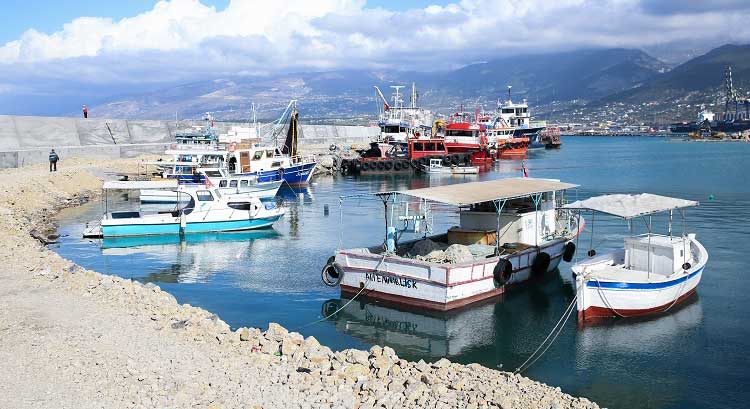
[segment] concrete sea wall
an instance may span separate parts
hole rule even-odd
[[[64,162],[65,158],[82,157],[127,158],[146,153],[162,153],[173,141],[177,129],[174,121],[152,120],[139,120],[25,116],[0,115],[0,168],[10,168],[47,162],[49,150],[54,148]],[[301,124],[299,141],[301,149],[310,151],[323,150],[332,144],[339,145],[364,145],[378,135],[378,127],[326,125],[311,125]],[[215,125],[219,133],[225,133],[233,126],[249,126],[246,124],[217,121]],[[200,121],[183,121],[181,125],[201,125]]]

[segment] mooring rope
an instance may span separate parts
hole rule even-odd
[[[355,296],[342,306],[332,313],[322,318],[297,327],[294,329],[299,329],[307,327],[324,321],[328,319],[336,314],[341,311],[354,301],[358,296],[362,294],[367,287],[366,282]]]
[[[537,360],[543,356],[559,335],[571,315],[577,299],[577,294],[568,306],[563,314],[548,335],[532,354],[514,371],[514,374],[518,374],[526,370],[534,364]],[[547,345],[545,349],[538,355],[537,354],[546,343]],[[550,340],[552,336],[554,332],[555,336]]]

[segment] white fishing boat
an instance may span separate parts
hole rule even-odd
[[[241,194],[223,195],[217,188],[191,187],[182,185],[175,188],[176,194],[189,196],[188,204],[176,206],[174,210],[153,212],[141,211],[125,211],[109,212],[105,194],[105,213],[98,225],[87,227],[84,237],[115,237],[175,234],[240,231],[269,227],[284,215],[284,209],[276,207],[274,203],[263,203],[256,197]],[[159,188],[164,182],[145,181],[147,182],[105,182],[102,189],[106,192],[112,190],[135,190]]]
[[[625,248],[600,255],[592,248],[588,252],[588,259],[575,264],[572,269],[575,276],[578,316],[580,322],[606,317],[628,317],[665,312],[694,293],[699,283],[708,258],[708,253],[702,244],[696,240],[695,234],[689,234],[684,231],[684,209],[697,206],[698,202],[644,193],[637,195],[620,194],[600,196],[568,204],[563,208],[578,212],[589,211],[615,216],[630,222],[635,219],[642,219],[647,233],[623,239]],[[652,233],[651,215],[669,212],[668,231],[666,235]],[[674,210],[679,210],[683,220],[683,233],[675,237],[672,232],[672,218]]]
[[[195,171],[203,181],[204,187],[216,188],[223,195],[240,194],[244,194],[261,199],[269,199],[274,197],[283,183],[283,180],[273,180],[259,183],[257,175],[250,174],[239,176],[231,175],[226,168],[201,168]],[[141,203],[160,204],[171,204],[180,202],[184,203],[190,200],[189,196],[185,195],[180,195],[175,190],[151,189],[144,189],[140,191],[139,196]]]
[[[368,248],[339,249],[322,270],[323,281],[328,285],[340,286],[342,294],[367,297],[393,303],[440,311],[451,310],[501,294],[510,287],[556,269],[562,257],[570,260],[575,249],[571,241],[580,231],[575,219],[568,217],[569,212],[560,212],[557,201],[563,198],[565,190],[578,186],[554,180],[519,178],[457,184],[411,190],[376,193],[385,206],[387,235],[384,244]],[[444,234],[430,236],[433,217],[431,210],[433,204],[458,207],[459,225],[451,228]],[[401,242],[404,233],[425,233],[423,239]],[[406,210],[395,219],[396,210],[400,206]],[[398,202],[396,198],[407,198],[406,202]]]
[[[479,166],[456,166],[458,165],[443,166],[443,159],[439,158],[431,158],[429,165],[423,165],[422,169],[425,173],[432,174],[452,174],[456,175],[477,174],[479,173]]]
[[[433,120],[433,115],[430,111],[418,106],[418,100],[419,96],[414,83],[412,83],[409,106],[404,104],[403,95],[399,92],[405,86],[390,86],[394,91],[390,103],[384,96],[380,89],[374,85],[378,98],[383,102],[378,106],[378,125],[381,131],[379,141],[383,143],[407,143],[409,139],[427,137],[431,132]]]

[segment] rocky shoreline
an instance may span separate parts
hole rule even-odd
[[[155,286],[83,269],[51,252],[43,243],[55,239],[48,232],[53,215],[61,208],[78,204],[97,194],[104,171],[134,172],[137,160],[73,160],[62,163],[60,172],[51,174],[41,165],[0,172],[0,227],[5,234],[0,237],[0,341],[4,345],[0,358],[8,368],[0,373],[0,407],[139,407],[368,408],[432,407],[441,408],[599,408],[586,398],[577,398],[522,376],[486,368],[478,364],[462,365],[442,359],[432,363],[403,361],[390,347],[373,346],[369,351],[351,349],[335,352],[315,340],[272,323],[264,330],[243,327],[234,331],[216,315],[197,307],[178,304],[174,297]]]

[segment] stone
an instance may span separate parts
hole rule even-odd
[[[288,330],[276,323],[270,322],[267,330],[264,334],[265,338],[280,342],[288,334]]]
[[[398,358],[395,351],[390,347],[386,346],[384,347],[383,348],[383,355],[391,359],[392,360],[397,360]]]
[[[250,340],[250,332],[248,328],[241,328],[237,331],[239,332],[240,340],[241,341],[245,342]]]
[[[442,358],[436,362],[432,364],[432,367],[437,368],[444,368],[450,366],[450,362],[449,360],[445,358]]]
[[[368,376],[370,372],[368,367],[364,365],[360,364],[353,364],[347,366],[344,371],[347,377],[352,377],[355,379],[362,377]]]
[[[359,364],[364,365],[369,365],[369,353],[365,351],[353,349],[348,349],[344,351],[344,355],[346,359],[346,362]]]
[[[466,384],[465,380],[462,378],[460,378],[451,383],[450,388],[459,391],[463,390]]]
[[[422,396],[427,389],[425,385],[421,383],[415,383],[407,386],[404,392],[404,396],[405,396],[407,400],[412,401],[416,400]]]
[[[380,346],[376,345],[375,345],[370,348],[370,353],[372,356],[376,358],[382,355],[383,350]]]
[[[279,343],[274,340],[266,340],[268,341],[264,342],[261,348],[261,352],[272,355],[277,353],[278,351],[279,353]]]
[[[378,369],[388,369],[393,365],[393,361],[385,355],[382,355],[372,360],[372,367]]]
[[[288,337],[283,339],[281,343],[281,354],[287,356],[292,355],[300,346],[299,344],[295,342],[296,341]]]
[[[424,373],[423,373],[420,378],[421,381],[427,385],[431,385],[434,383],[434,379],[431,375]]]

